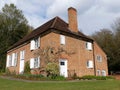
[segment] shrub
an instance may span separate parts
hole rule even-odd
[[[66,80],[66,78],[62,76],[56,76],[55,78],[49,77],[44,77],[44,76],[40,74],[41,75],[37,75],[25,74],[21,74],[23,75],[19,75],[13,76],[16,78],[30,80],[43,80],[41,81],[45,80],[43,81],[48,80],[46,81],[57,80],[57,81],[60,80]]]
[[[7,75],[11,75],[11,73],[9,69],[7,67],[5,73]]]
[[[25,66],[24,73],[28,73],[29,75],[31,68],[30,70],[30,65],[28,60],[25,64]]]
[[[5,73],[5,69],[1,69],[0,72],[1,73]]]
[[[59,76],[59,65],[56,63],[48,63],[46,67],[46,72],[49,74],[46,76],[49,76],[53,78],[55,78],[58,74]]]
[[[63,76],[59,76],[59,75],[55,77],[54,80],[65,80],[67,79]]]
[[[40,74],[41,75],[37,75],[27,74],[22,74],[20,75],[16,75],[15,78],[23,79],[32,80],[39,80],[43,78],[44,78],[44,76]]]
[[[84,79],[93,80],[91,79],[101,80],[114,79],[114,77],[108,76],[97,76],[87,75],[79,78],[80,79]]]
[[[74,79],[79,79],[79,78],[75,72],[71,78]]]

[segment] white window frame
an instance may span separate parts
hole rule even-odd
[[[40,37],[36,38],[32,40],[31,39],[30,46],[30,50],[34,50],[39,48],[40,46]]]
[[[34,50],[35,48],[35,41],[33,40],[31,40],[30,45],[30,50]]]
[[[34,58],[31,58],[30,61],[30,68],[33,69],[34,67]]]
[[[106,71],[104,70],[102,70],[101,73],[102,76],[106,76]]]
[[[35,39],[34,38],[35,44],[35,49],[38,49],[40,46],[40,37]]]
[[[12,66],[14,66],[15,60],[15,53],[12,53]]]
[[[101,55],[97,55],[96,58],[98,62],[102,62],[102,56]]]
[[[35,68],[39,68],[40,66],[40,57],[36,57],[38,58],[31,58],[30,61],[30,67],[31,69]]]
[[[101,76],[101,71],[99,70],[97,70],[97,75],[100,76]]]
[[[92,43],[90,42],[86,42],[86,49],[91,51],[92,49]]]
[[[40,60],[39,62],[39,57],[35,58],[34,59],[34,68],[39,68],[40,64],[39,66],[40,62],[39,64]]]
[[[12,55],[9,55],[9,66],[12,66]]]
[[[15,62],[14,60],[14,66],[18,66],[17,65],[18,56],[16,52],[15,54],[15,60],[14,58]]]
[[[24,51],[20,51],[20,56],[21,54],[20,59],[20,60],[24,60],[25,58],[25,51],[23,50]]]
[[[92,60],[88,60],[87,63],[87,68],[93,68],[93,61]]]
[[[65,45],[65,36],[64,35],[60,35],[60,43],[61,45]]]

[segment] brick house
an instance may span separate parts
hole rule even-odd
[[[49,46],[55,47],[56,48],[61,47],[67,50],[70,50],[75,51],[75,54],[71,55],[72,56],[65,55],[61,56],[59,60],[58,59],[60,70],[60,75],[62,75],[66,77],[69,77],[72,73],[76,73],[78,77],[79,76],[90,75],[104,76],[108,75],[107,60],[106,54],[104,52],[97,44],[94,40],[80,32],[78,29],[77,18],[77,12],[75,8],[70,7],[68,10],[68,23],[67,23],[58,17],[56,17],[47,22],[36,29],[19,41],[12,46],[11,46],[7,52],[7,56],[6,67],[7,68],[12,72],[14,71],[18,74],[22,74],[24,71],[25,62],[28,61],[30,62],[30,67],[31,69],[35,68],[39,68],[42,67],[41,64],[41,58],[42,56],[35,57],[34,54],[38,49],[43,48]]]

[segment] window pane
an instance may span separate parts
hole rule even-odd
[[[97,75],[100,76],[100,70],[97,70]]]
[[[100,62],[102,62],[102,56],[101,55],[97,55],[97,60]]]
[[[39,42],[38,38],[36,39],[35,40],[35,48],[36,50],[39,46]]]
[[[9,60],[9,66],[12,66],[12,55],[10,55]]]
[[[65,62],[60,62],[60,65],[65,65]]]
[[[38,68],[38,58],[35,58],[34,63],[34,67],[37,68]]]

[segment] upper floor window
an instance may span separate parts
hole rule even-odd
[[[25,51],[23,50],[24,51],[20,51],[20,60],[24,60],[25,56]]]
[[[60,44],[65,45],[65,36],[64,35],[60,35]]]
[[[39,46],[39,42],[38,38],[33,40],[35,41],[35,48],[36,50]]]
[[[93,61],[89,60],[88,62],[87,60],[87,68],[93,68]]]
[[[90,42],[86,42],[86,49],[91,50],[92,50],[92,43]]]
[[[30,50],[34,50],[39,48],[40,46],[40,37],[32,40],[31,39],[30,46]]]
[[[102,56],[101,55],[97,55],[97,57],[96,57],[98,62],[102,62]]]

